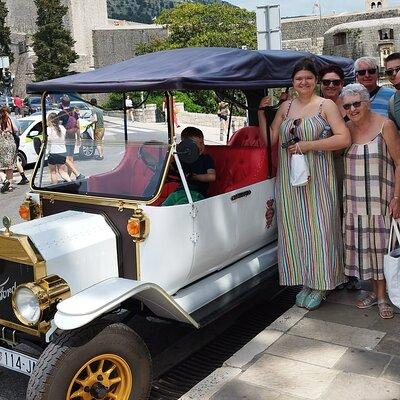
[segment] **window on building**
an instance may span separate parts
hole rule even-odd
[[[335,46],[342,45],[346,44],[346,34],[345,32],[341,32],[334,35],[334,44]]]
[[[26,42],[22,41],[20,42],[18,42],[18,50],[19,54],[23,54],[23,53],[27,52],[27,47]]]
[[[382,7],[382,3],[381,2],[377,2],[377,8],[381,8]]]
[[[371,4],[371,9],[375,9],[376,5],[375,1],[374,3],[373,1]]]
[[[394,32],[393,29],[381,29],[380,31],[379,29],[379,34],[380,40],[393,40],[394,36]]]

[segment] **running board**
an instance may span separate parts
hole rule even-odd
[[[276,272],[277,256],[277,240],[229,266],[193,284],[178,291],[172,298],[180,307],[196,321],[199,326],[202,326],[216,319],[216,318],[244,300],[244,297],[250,296],[255,288],[261,283],[270,277]]]

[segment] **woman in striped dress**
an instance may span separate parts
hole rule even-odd
[[[357,302],[357,307],[364,309],[377,304],[380,317],[385,318],[393,318],[393,310],[389,305],[386,299],[386,291],[383,267],[383,259],[388,247],[391,218],[400,218],[400,138],[395,125],[392,121],[370,110],[370,95],[362,84],[352,84],[344,88],[341,94],[343,105],[350,120],[348,124],[351,134],[352,144],[345,153],[344,212],[345,264],[346,275],[372,281],[373,291]]]
[[[292,74],[293,87],[298,95],[296,99],[284,102],[280,107],[271,126],[272,145],[279,139],[280,148],[279,157],[279,165],[276,183],[277,216],[279,229],[278,238],[278,262],[281,285],[303,285],[302,289],[296,298],[296,305],[312,310],[318,308],[327,290],[333,289],[344,281],[341,229],[332,151],[347,147],[350,143],[349,132],[337,107],[334,102],[316,95],[317,72],[311,59],[303,59],[296,65]],[[289,178],[291,154],[301,152],[305,154],[310,168],[310,180],[307,185],[300,187],[291,187]],[[266,122],[264,112],[260,110],[259,117],[261,132],[266,138]],[[264,98],[259,105],[261,109],[269,104],[269,98]],[[301,141],[293,145],[293,139]]]

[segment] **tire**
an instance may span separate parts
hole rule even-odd
[[[20,151],[18,151],[17,156],[23,168],[25,169],[25,168],[27,164],[27,159],[24,153]]]
[[[86,132],[82,135],[83,144],[80,146],[79,153],[80,157],[84,159],[90,159],[94,157],[96,147],[94,146],[94,142],[90,135]]]
[[[102,324],[93,325],[61,334],[56,340],[49,344],[40,357],[28,384],[26,400],[59,400],[108,398],[104,393],[108,388],[116,395],[118,400],[144,400],[148,398],[150,392],[152,376],[151,359],[150,354],[144,342],[135,332],[125,325],[119,323],[106,326]],[[112,366],[116,367],[107,379],[106,372]],[[112,377],[122,379],[116,383],[109,382]],[[82,396],[72,397],[72,395],[82,390]],[[85,382],[81,384],[77,383],[78,379]],[[87,364],[91,367],[88,374]],[[102,360],[104,364],[102,369],[100,364]]]

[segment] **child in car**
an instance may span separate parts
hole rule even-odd
[[[189,126],[184,129],[181,134],[181,140],[189,139],[195,142],[199,150],[199,156],[197,160],[190,164],[182,162],[182,168],[185,174],[186,178],[193,201],[198,201],[207,197],[207,192],[210,182],[214,182],[216,179],[216,173],[213,158],[209,155],[204,153],[205,148],[203,132],[198,128]],[[163,206],[175,205],[189,203],[182,184],[172,193],[171,193],[163,203]]]

